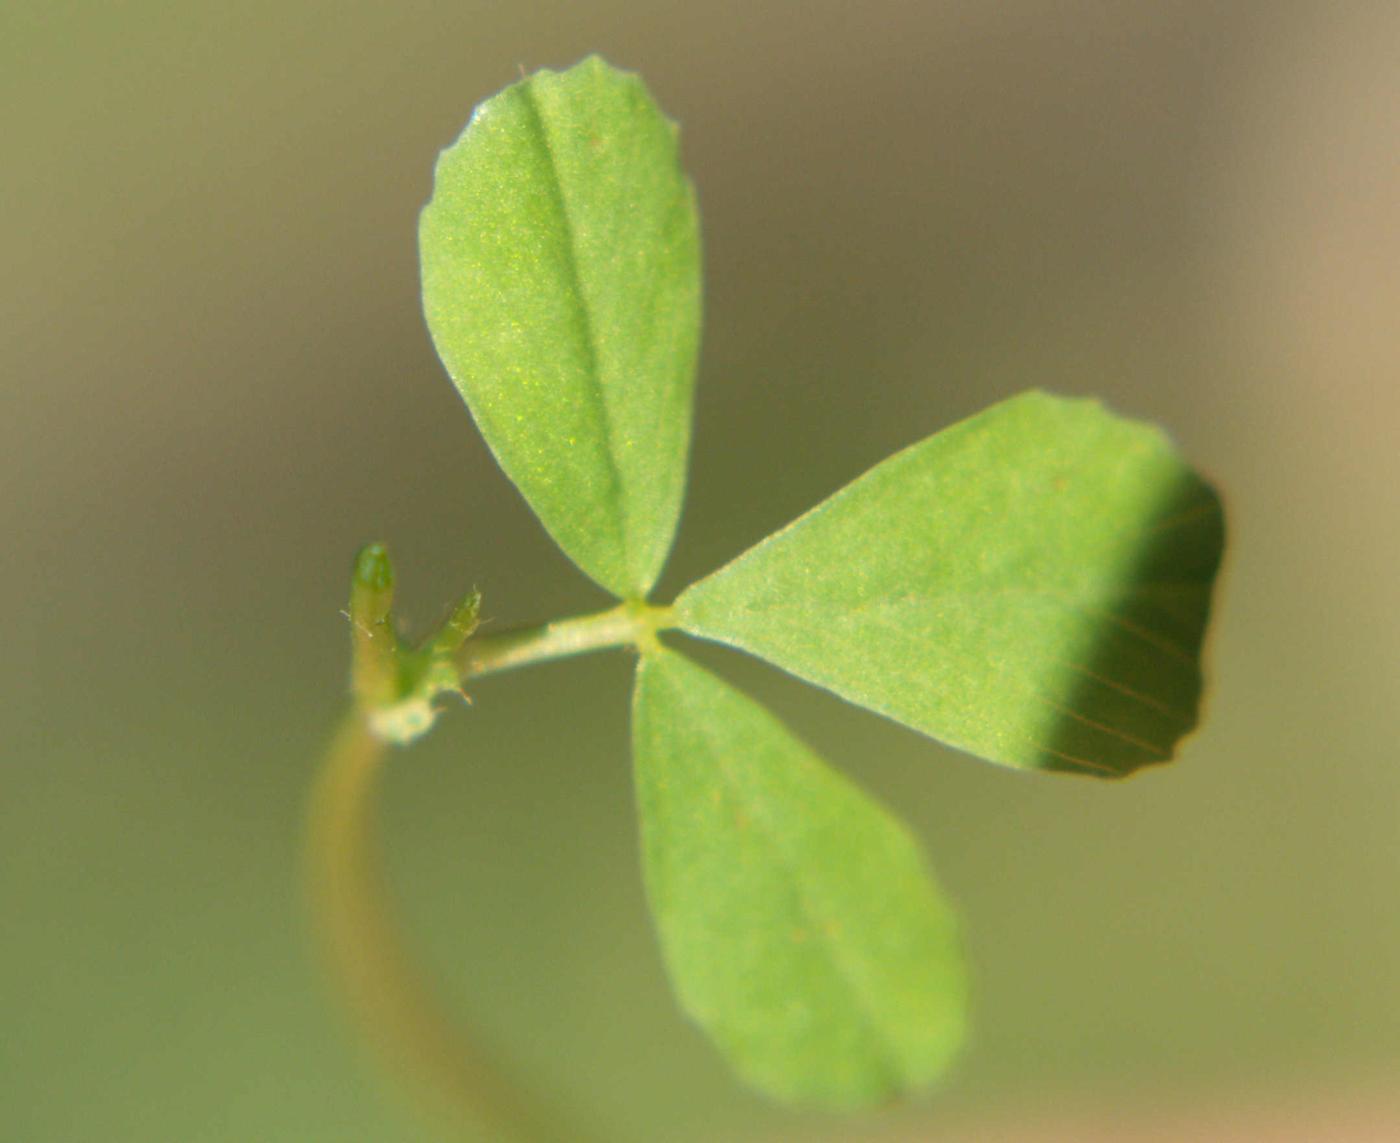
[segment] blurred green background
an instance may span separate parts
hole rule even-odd
[[[708,303],[690,497],[662,599],[901,446],[1028,385],[1103,396],[1118,410],[1161,421],[1227,495],[1234,541],[1213,646],[1210,718],[1177,765],[1119,785],[1023,775],[986,767],[715,648],[700,657],[764,696],[829,757],[913,822],[965,917],[976,976],[975,1039],[941,1093],[902,1116],[839,1122],[781,1113],[739,1089],[669,998],[643,908],[628,782],[626,657],[615,654],[491,680],[392,770],[384,813],[391,870],[413,938],[459,1018],[476,1023],[538,1081],[626,1140],[1030,1138],[1065,1116],[1113,1120],[1103,1139],[1225,1108],[1326,1105],[1333,1129],[1361,1106],[1400,1137],[1400,756],[1400,332],[1400,8],[1391,3],[834,2],[772,3],[20,3],[0,11],[0,251],[0,598],[6,602],[0,812],[0,1136],[22,1142],[431,1139],[354,1048],[310,956],[298,871],[299,823],[315,758],[342,704],[349,647],[341,608],[353,549],[380,537],[397,553],[403,611],[424,626],[473,582],[499,626],[597,607],[605,601],[555,550],[493,464],[432,352],[418,308],[415,226],[437,152],[519,67],[563,66],[592,50],[642,73],[682,131],[704,214]]]

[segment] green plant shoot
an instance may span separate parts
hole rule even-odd
[[[432,726],[437,698],[482,674],[597,649],[627,647],[637,654],[633,747],[644,876],[661,948],[681,1005],[747,1082],[783,1101],[849,1108],[927,1087],[954,1057],[965,1023],[965,974],[953,915],[907,831],[755,701],[689,660],[671,633],[723,642],[978,758],[1023,769],[1117,778],[1168,760],[1197,721],[1202,692],[1201,655],[1225,536],[1221,501],[1157,429],[1110,413],[1094,401],[1027,392],[906,448],[664,606],[647,601],[672,543],[684,491],[700,313],[700,257],[694,193],[678,159],[677,134],[638,79],[593,57],[566,71],[531,74],[480,106],[460,138],[442,154],[420,228],[424,312],[437,350],[501,466],[563,551],[620,602],[610,610],[507,633],[478,634],[479,596],[471,594],[438,634],[412,649],[392,629],[392,574],[382,547],[365,549],[353,579],[355,719],[368,736],[405,744]]]

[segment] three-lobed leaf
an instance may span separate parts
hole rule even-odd
[[[679,166],[675,126],[660,113],[640,79],[592,57],[564,72],[537,71],[478,107],[464,133],[438,160],[433,195],[419,222],[424,309],[434,344],[496,457],[560,547],[596,582],[620,597],[643,597],[656,580],[671,545],[684,491],[700,313],[700,251],[693,189]]]
[[[673,613],[683,631],[745,649],[837,694],[970,752],[1014,766],[1116,776],[1167,758],[1196,720],[1201,692],[1200,652],[1224,536],[1219,500],[1155,429],[1111,415],[1095,403],[1027,393],[894,455],[798,520],[681,594]],[[693,192],[678,164],[675,132],[636,77],[591,58],[562,73],[536,72],[479,107],[459,140],[442,155],[420,226],[424,309],[437,350],[498,460],[563,550],[599,584],[623,598],[643,598],[656,581],[673,539],[684,489],[700,311],[699,240]],[[748,1081],[782,1099],[840,1106],[864,1105],[929,1083],[945,1066],[962,1037],[965,984],[954,924],[906,830],[815,756],[768,711],[650,637],[638,670],[632,722],[646,888],[680,1002]]]
[[[639,664],[633,714],[636,783],[647,891],[672,981],[685,1010],[706,1030],[743,1078],[778,1098],[837,1106],[862,1106],[927,1083],[939,1074],[962,1038],[965,987],[953,919],[930,880],[916,844],[900,824],[830,769],[764,708],[676,652],[655,649]]]
[[[805,515],[681,594],[675,610],[684,630],[747,650],[817,685],[966,751],[1013,766],[1116,776],[1169,759],[1178,740],[1195,726],[1202,687],[1200,651],[1224,541],[1219,497],[1180,458],[1157,429],[1112,415],[1094,401],[1028,393],[1001,403],[889,458]]]

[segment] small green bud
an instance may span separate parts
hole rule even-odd
[[[445,693],[462,694],[456,654],[478,627],[481,597],[475,589],[454,608],[441,628],[424,644],[415,648],[401,641],[396,632],[392,610],[394,579],[392,563],[384,544],[372,543],[358,551],[353,568],[349,616],[352,627],[352,688],[357,706],[375,736],[394,744],[405,744],[428,732],[439,712],[433,701]]]
[[[431,642],[430,653],[435,657],[455,655],[479,625],[481,598],[480,592],[474,589],[454,610]]]
[[[381,543],[371,543],[360,549],[355,560],[353,575],[353,588],[356,593],[387,597],[386,602],[391,602],[394,583],[393,567],[386,547]]]
[[[360,549],[354,564],[349,612],[352,628],[352,688],[358,704],[365,712],[399,699],[400,651],[393,625],[392,612],[394,575],[391,561],[385,546],[375,542]]]

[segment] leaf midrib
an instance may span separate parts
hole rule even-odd
[[[625,486],[617,461],[614,426],[601,381],[594,318],[584,289],[577,248],[576,230],[569,208],[558,166],[531,80],[520,87],[532,129],[547,168],[549,186],[563,229],[566,270],[572,286],[570,293],[582,329],[589,383],[586,387],[603,433],[605,461],[615,511],[611,521],[620,546],[623,564],[630,587],[636,578],[633,564]]]
[[[986,753],[963,734],[925,727],[919,715],[884,695],[850,693],[848,688],[829,678],[802,670],[763,646],[764,641],[738,632],[730,625],[720,625],[708,632],[703,622],[685,622],[681,628],[693,635],[713,639],[756,655],[839,697],[960,749],[979,754]],[[1047,597],[1063,607],[1100,617],[1139,639],[1155,655],[1156,661],[1175,663],[1180,669],[1196,670],[1194,658],[1159,633],[1145,629],[1110,612],[1088,606],[1047,589],[1011,588],[1000,591],[965,590],[946,593],[941,599],[984,598],[989,595],[1031,595]],[[850,609],[887,616],[877,622],[892,641],[908,639],[908,624],[888,613],[928,604],[931,600],[912,592],[893,600],[875,598]],[[1139,735],[1107,721],[1095,728],[1148,752],[1147,765],[1170,760],[1175,751],[1147,741],[1133,741]],[[1195,726],[1198,718],[1167,706],[1165,694],[1129,691],[1133,698],[1181,723],[1185,731]],[[740,602],[734,606],[751,615],[784,616],[784,608],[767,603]],[[1059,707],[1015,673],[1010,677],[1025,688],[1025,695],[1034,701]],[[1082,711],[1058,708],[1072,718],[1089,721]],[[1038,749],[1058,754],[1039,741],[1026,740]],[[1071,760],[1094,769],[1100,768],[1094,763],[1075,758]],[[1127,689],[1116,680],[1107,680],[1114,689]],[[1070,664],[1071,668],[1083,673],[1084,669]]]
[[[809,900],[803,881],[769,821],[766,811],[753,814],[753,807],[743,802],[730,779],[731,762],[727,751],[719,748],[719,742],[707,719],[693,717],[693,724],[710,744],[713,753],[720,758],[725,793],[728,799],[743,806],[750,819],[758,822],[768,849],[776,855],[776,860],[786,874],[804,921],[827,954],[827,958],[834,968],[836,977],[846,989],[876,1051],[879,1064],[891,1088],[901,1085],[904,1073],[897,1061],[897,1051],[893,1049],[855,976],[847,966],[838,945],[831,941],[824,924],[820,923],[820,912]],[[682,704],[690,706],[688,688],[672,684],[673,694],[678,693]]]

